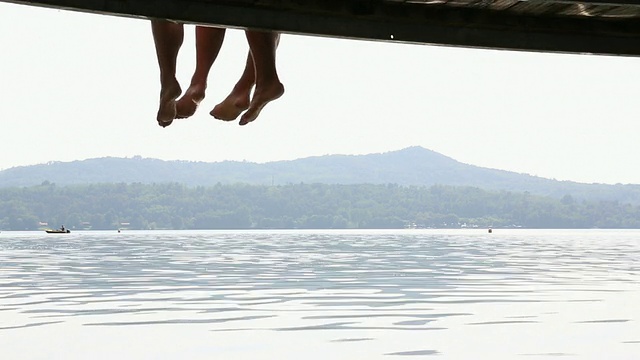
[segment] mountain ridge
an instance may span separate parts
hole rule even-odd
[[[499,190],[515,192],[524,192],[557,198],[568,196],[576,199],[617,201],[625,203],[640,204],[640,185],[626,184],[589,184],[570,181],[561,181],[508,171],[481,167],[460,162],[447,156],[425,148],[414,146],[400,150],[362,155],[327,155],[260,163],[242,161],[202,162],[178,160],[171,161],[135,156],[131,158],[108,157],[16,167],[0,171],[0,187],[18,187],[39,185],[45,182],[63,186],[79,184],[102,183],[179,183],[191,186],[212,186],[218,183],[227,184],[240,182],[255,185],[279,185],[301,183],[349,184],[371,183],[376,184],[396,184],[406,186],[430,186],[435,185],[468,186],[491,190]]]

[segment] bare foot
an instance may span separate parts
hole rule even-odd
[[[159,107],[157,115],[157,121],[160,126],[165,127],[172,123],[176,116],[176,103],[175,101],[182,91],[176,79],[168,84],[163,86],[161,90]]]
[[[246,112],[242,116],[239,123],[241,125],[245,125],[255,120],[259,115],[262,109],[270,102],[277,99],[283,95],[284,91],[284,87],[282,83],[278,82],[275,82],[267,88],[256,89]]]
[[[249,107],[250,101],[250,95],[251,87],[246,91],[236,91],[235,89],[220,103],[214,107],[210,114],[217,119],[225,121],[233,121],[244,111]]]
[[[194,114],[200,102],[204,99],[206,87],[199,85],[191,85],[187,90],[183,96],[176,102],[176,118],[181,119],[188,118]]]

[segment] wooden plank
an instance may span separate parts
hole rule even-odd
[[[495,10],[488,6],[478,6],[476,1],[467,5],[463,2],[435,4],[418,1],[348,0],[118,0],[0,0],[4,2],[146,19],[161,18],[189,23],[244,28],[266,29],[288,33],[370,40],[531,51],[640,56],[640,20],[637,16],[640,0],[583,1],[579,4],[605,5],[623,16],[568,16],[553,12],[561,4],[578,4],[573,1],[531,1],[518,3],[550,10],[543,15],[523,12],[509,10]]]

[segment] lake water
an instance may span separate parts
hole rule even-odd
[[[640,359],[640,231],[506,230],[457,230],[325,231],[170,231],[76,232],[60,235],[37,232],[0,232],[0,359],[232,359],[526,359],[549,358],[604,359]]]

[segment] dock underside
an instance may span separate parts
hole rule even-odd
[[[512,50],[633,56],[640,56],[640,0],[597,1],[499,0],[302,0],[64,0],[36,0],[32,1],[0,0],[3,2],[137,18],[162,18],[193,24],[271,30],[287,33],[369,40]]]

